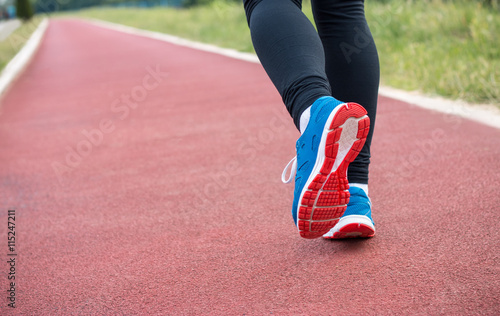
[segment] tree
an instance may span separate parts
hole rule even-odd
[[[16,11],[17,17],[25,21],[27,21],[31,19],[34,13],[33,12],[33,8],[31,3],[30,0],[16,0]]]

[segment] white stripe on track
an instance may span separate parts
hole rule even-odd
[[[2,71],[0,75],[0,96],[4,93],[24,69],[34,55],[40,43],[47,28],[48,24],[47,18],[44,18],[33,33],[23,47],[6,66]]]

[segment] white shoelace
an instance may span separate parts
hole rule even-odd
[[[296,174],[297,170],[297,156],[295,156],[287,165],[283,171],[281,178],[282,182],[286,184],[291,182],[294,178]],[[289,178],[286,178],[286,173],[287,175],[289,168],[290,170],[290,174]]]

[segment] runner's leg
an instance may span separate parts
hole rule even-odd
[[[360,104],[367,110],[370,121],[370,130],[363,148],[354,161],[349,165],[348,178],[350,183],[368,184],[368,169],[370,161],[370,148],[375,122],[379,82],[379,61],[376,47],[365,17],[363,0],[312,0],[313,12],[320,37],[322,41],[325,53],[326,72],[334,97],[345,102],[355,102]]]
[[[301,114],[307,108],[312,105],[314,101],[323,96],[330,96],[331,92],[325,71],[325,61],[322,43],[313,25],[301,11],[301,0],[244,0],[244,4],[255,50],[264,68],[282,97],[283,101],[292,117],[297,128],[299,128]]]

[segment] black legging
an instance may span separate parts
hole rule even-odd
[[[371,127],[364,147],[355,160],[349,165],[348,178],[351,183],[368,183],[368,169],[370,161],[370,146],[375,123],[379,80],[379,64],[377,51],[364,14],[364,0],[312,0],[312,7],[318,33],[301,10],[301,0],[243,0],[255,50],[265,70],[281,95],[284,102],[298,129],[301,113],[318,98],[324,96],[333,96],[337,99],[346,102],[357,102],[366,108],[371,121]]]

